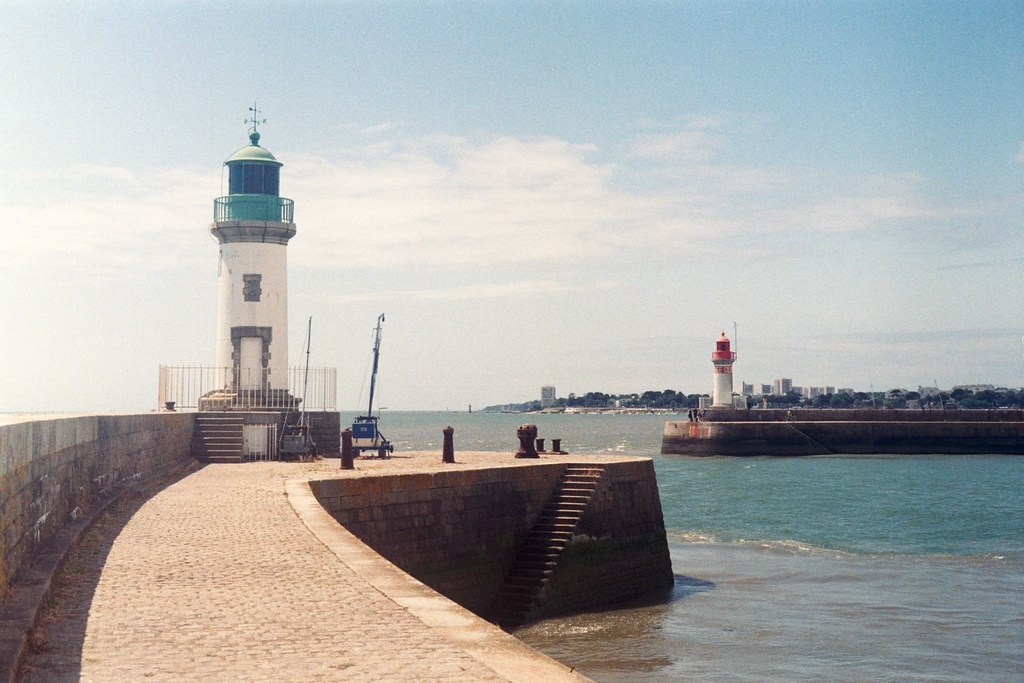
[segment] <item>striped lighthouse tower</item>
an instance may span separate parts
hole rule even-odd
[[[712,361],[714,369],[714,381],[712,399],[712,408],[732,407],[733,383],[732,366],[736,359],[736,353],[731,350],[731,343],[723,331],[716,342],[715,350],[712,354]]]
[[[225,161],[229,176],[229,195],[215,199],[214,222],[209,229],[219,242],[217,327],[216,332],[216,363],[222,376],[218,378],[218,385],[231,392],[252,397],[253,402],[279,404],[287,395],[288,382],[287,313],[287,244],[296,232],[293,201],[279,196],[280,162],[266,149],[260,146],[258,111],[253,106],[248,145],[238,150]]]

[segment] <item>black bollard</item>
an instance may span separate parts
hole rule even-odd
[[[561,444],[560,446],[561,438],[556,438],[558,439],[552,438],[552,451],[557,454],[564,454],[564,451],[561,450]]]
[[[450,425],[442,430],[443,434],[443,444],[442,463],[455,463],[453,437],[454,430]]]
[[[352,439],[352,433],[351,429],[347,428],[341,432],[341,469],[354,469]]]
[[[520,447],[514,456],[517,458],[540,458],[535,448],[535,441],[537,434],[537,426],[532,424],[522,424],[517,430],[517,436],[520,441]]]
[[[536,438],[536,449],[539,454],[545,452],[545,438]]]

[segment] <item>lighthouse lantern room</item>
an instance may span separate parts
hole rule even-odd
[[[256,116],[257,110],[253,110],[248,144],[227,158],[229,194],[214,201],[214,222],[209,229],[219,242],[216,364],[219,372],[218,385],[227,391],[238,394],[246,393],[262,403],[270,402],[278,404],[287,396],[288,369],[287,328],[287,243],[296,233],[292,200],[279,196],[280,162],[261,145]]]
[[[731,342],[723,331],[716,342],[716,346],[712,356],[712,361],[714,369],[714,379],[712,401],[712,408],[722,408],[733,407],[733,381],[732,366],[736,359],[736,353],[731,350]]]

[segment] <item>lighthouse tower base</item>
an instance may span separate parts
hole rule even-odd
[[[244,389],[240,390],[222,389],[217,389],[204,394],[199,400],[198,410],[202,412],[209,411],[286,411],[299,410],[301,406],[301,399],[292,395],[287,389]]]
[[[204,411],[196,414],[191,447],[193,457],[204,462],[235,463],[263,460],[295,459],[301,457],[340,457],[340,413],[336,411],[319,411],[307,413],[302,417],[298,411],[252,411],[230,410],[226,411]],[[282,437],[303,418],[309,426],[309,439],[313,447],[300,452],[289,452]]]

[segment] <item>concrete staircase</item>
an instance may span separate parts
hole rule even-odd
[[[214,463],[242,463],[243,439],[243,415],[226,412],[201,412],[197,414],[193,429],[191,448],[193,457],[202,461]]]
[[[491,620],[506,630],[520,626],[531,618],[531,614],[543,595],[544,590],[557,569],[559,558],[571,539],[596,489],[604,469],[596,465],[568,465],[532,529],[518,549],[515,559],[495,599]]]

